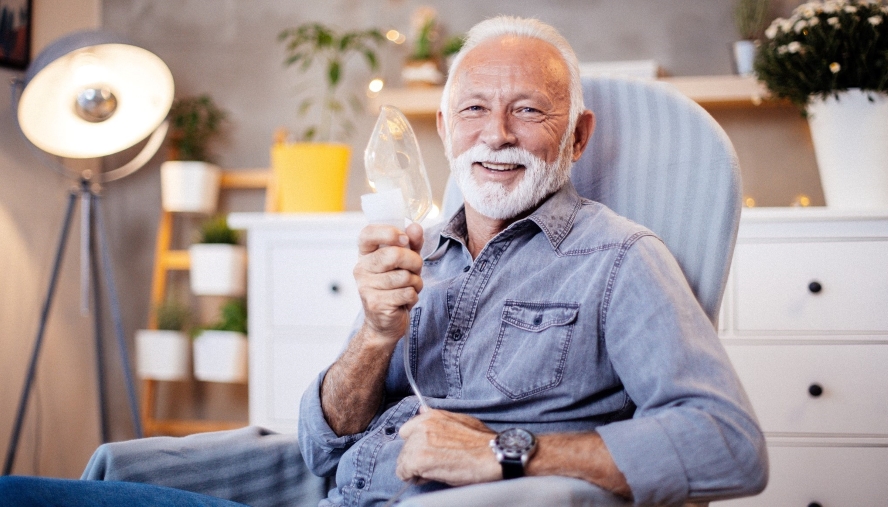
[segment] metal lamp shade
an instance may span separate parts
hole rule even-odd
[[[165,119],[173,100],[174,86],[171,72],[162,60],[151,52],[130,43],[122,36],[100,31],[87,31],[74,33],[56,40],[37,56],[27,70],[17,112],[19,124],[25,136],[37,147],[49,153],[66,158],[95,158],[119,152],[136,144],[154,131]],[[96,116],[84,115],[84,106]]]

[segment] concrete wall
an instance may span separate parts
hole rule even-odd
[[[217,151],[223,167],[267,167],[272,133],[280,126],[298,130],[295,72],[282,68],[283,51],[276,38],[280,30],[307,21],[318,21],[346,28],[374,27],[407,30],[411,11],[425,2],[435,6],[450,32],[462,32],[482,18],[501,13],[539,17],[562,30],[583,60],[655,59],[673,76],[730,73],[729,43],[736,37],[730,20],[731,0],[622,0],[502,1],[333,0],[326,2],[207,0],[35,0],[35,44],[38,48],[70,30],[100,25],[126,34],[164,59],[173,71],[179,96],[208,92],[232,114],[228,139]],[[70,181],[46,168],[23,141],[12,119],[8,95],[0,92],[0,373],[0,451],[4,454],[36,326]],[[39,368],[39,375],[14,472],[76,478],[99,440],[90,319],[79,314],[76,238],[71,238]],[[127,337],[146,322],[155,231],[160,208],[158,167],[160,155],[134,176],[110,184],[105,188],[104,209]],[[810,167],[805,127],[791,111],[765,112],[788,125],[776,135],[758,126],[759,112],[719,112],[738,144],[745,175],[761,204],[788,204],[788,197],[802,188],[820,189]],[[178,415],[245,415],[245,390],[191,385],[162,392],[162,409]],[[432,119],[414,120],[436,193],[439,197],[448,173]],[[364,115],[356,119],[348,208],[358,210],[358,196],[365,191],[361,154],[375,119]],[[117,362],[108,360],[113,439],[133,436]],[[382,76],[396,86],[405,48],[389,46],[384,50]],[[251,193],[225,196],[228,208],[260,209],[262,195]],[[360,95],[370,75],[359,65],[351,65],[349,86]],[[114,353],[111,329],[106,326],[106,349]],[[0,82],[19,74],[0,69]],[[765,149],[756,148],[763,138],[770,142]]]

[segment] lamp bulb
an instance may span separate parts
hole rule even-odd
[[[99,87],[88,87],[77,94],[75,102],[75,110],[79,117],[91,123],[99,123],[105,121],[113,115],[117,108],[118,102],[116,97],[108,87],[101,86]]]

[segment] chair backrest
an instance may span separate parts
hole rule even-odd
[[[735,243],[741,208],[741,187],[738,160],[728,137],[711,116],[697,104],[666,83],[618,78],[583,78],[584,104],[596,115],[596,128],[584,155],[573,167],[572,179],[580,195],[604,204],[620,214],[650,229],[662,239],[676,258],[701,306],[712,322],[716,325]],[[463,203],[462,199],[451,178],[445,196],[443,208],[447,214]]]

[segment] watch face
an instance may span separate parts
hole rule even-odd
[[[519,428],[513,428],[504,431],[497,436],[495,440],[497,446],[506,458],[519,458],[530,451],[535,446],[535,437],[529,432]]]

